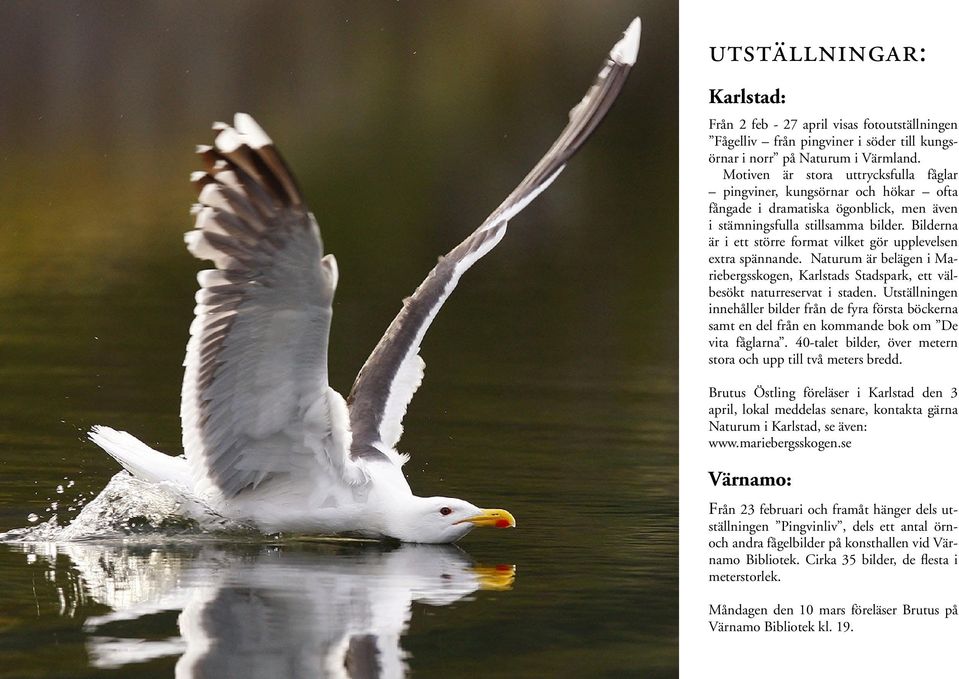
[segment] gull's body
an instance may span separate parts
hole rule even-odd
[[[215,269],[200,272],[196,310],[186,355],[181,411],[185,457],[176,458],[155,451],[128,434],[97,426],[90,437],[140,479],[177,484],[225,516],[252,522],[265,531],[345,532],[417,542],[453,542],[477,526],[513,526],[513,517],[504,510],[483,510],[461,499],[414,496],[401,469],[407,457],[396,450],[406,409],[423,376],[424,364],[418,352],[426,330],[464,272],[503,239],[509,221],[553,182],[612,106],[637,55],[640,29],[636,18],[612,50],[592,87],[569,115],[569,123],[549,151],[502,204],[471,235],[441,259],[399,312],[362,368],[347,400],[328,385],[327,348],[338,271],[335,259],[324,251],[317,224],[273,142],[249,115],[237,114],[233,127],[219,122],[214,145],[197,149],[207,168],[192,177],[199,191],[195,228],[185,235],[189,251],[199,258],[213,261]]]

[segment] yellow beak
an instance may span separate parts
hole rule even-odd
[[[481,590],[505,591],[511,589],[515,578],[515,565],[499,565],[497,566],[472,566],[471,568],[476,576]]]
[[[469,522],[478,527],[491,527],[504,528],[515,527],[516,523],[515,519],[508,511],[501,509],[483,509],[479,514],[457,521],[453,525]]]

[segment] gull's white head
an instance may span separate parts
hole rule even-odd
[[[389,519],[388,532],[390,536],[406,542],[431,543],[451,543],[458,540],[477,527],[511,528],[516,526],[515,518],[507,511],[502,509],[483,509],[463,500],[444,497],[427,497],[408,496],[400,506],[394,508]]]

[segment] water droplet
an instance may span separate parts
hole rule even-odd
[[[67,485],[67,487],[72,487],[75,485],[75,481],[74,480],[70,480]]]
[[[27,519],[30,523],[34,523],[39,520],[40,517],[36,514],[35,513],[30,513],[27,517]]]
[[[58,502],[52,502],[50,506],[50,509],[54,511],[58,509]]]
[[[56,493],[61,494],[64,492],[64,486],[61,484],[56,486]]]

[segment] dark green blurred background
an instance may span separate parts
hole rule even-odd
[[[199,263],[187,254],[180,235],[190,227],[192,146],[212,140],[209,124],[241,110],[253,114],[277,143],[298,177],[341,271],[330,351],[332,385],[343,393],[393,315],[433,264],[484,219],[550,145],[633,15],[644,19],[639,61],[619,101],[596,135],[551,188],[512,224],[504,243],[466,275],[424,342],[427,376],[408,414],[402,448],[414,456],[407,469],[416,492],[459,496],[515,512],[521,530],[469,538],[463,545],[473,556],[518,563],[516,588],[501,597],[518,640],[494,657],[477,656],[448,676],[674,675],[676,666],[677,582],[677,8],[674,2],[232,2],[5,2],[0,11],[0,531],[24,525],[30,511],[48,517],[55,486],[69,476],[74,494],[95,494],[117,468],[82,436],[96,422],[128,430],[160,449],[179,453],[178,389]],[[432,652],[413,624],[411,665],[428,677],[457,660]],[[14,615],[0,618],[0,656],[4,630],[28,631],[33,622]],[[0,570],[12,582],[27,577],[20,562],[5,554]],[[486,609],[457,609],[459,626]]]

